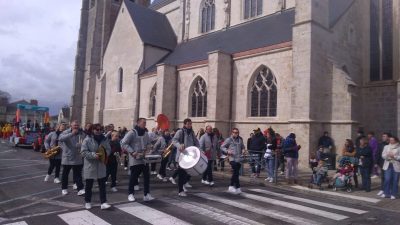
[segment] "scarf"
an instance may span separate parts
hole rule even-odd
[[[147,130],[145,127],[144,129],[139,127],[139,126],[136,125],[134,128],[137,132],[138,134],[138,136],[143,136]]]
[[[101,142],[105,139],[104,135],[100,134],[101,135],[93,135],[94,140],[96,141],[99,146]]]

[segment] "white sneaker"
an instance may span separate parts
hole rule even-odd
[[[190,182],[188,182],[183,185],[187,188],[192,188],[192,186],[188,183]]]
[[[134,195],[133,194],[129,194],[131,195],[128,195],[128,201],[133,202],[135,201]]]
[[[128,171],[128,167],[124,167],[125,172],[127,169]]]
[[[176,185],[175,179],[172,177],[170,177],[169,180],[171,183]]]
[[[213,182],[209,182],[209,186],[214,186],[215,183],[212,181]]]
[[[377,175],[373,175],[372,177],[371,175],[371,179],[374,179],[379,177]]]
[[[62,182],[58,179],[60,178],[55,178],[54,181],[54,183],[59,184],[57,183],[61,183]]]
[[[241,194],[242,193],[241,188],[237,188],[236,190],[236,194]]]
[[[75,182],[73,185],[73,190],[77,190],[77,186]]]
[[[187,192],[187,189],[184,185],[183,187],[183,191],[186,192]]]
[[[273,183],[274,181],[274,179],[272,178],[270,178],[269,183]]]
[[[396,197],[392,195],[390,198],[391,200],[395,200],[396,198]]]
[[[117,192],[119,190],[115,187],[112,187],[111,190],[113,192]]]
[[[85,190],[83,189],[82,189],[78,191],[77,195],[80,196],[84,195],[85,194]]]
[[[209,182],[205,180],[201,180],[201,183],[204,184],[209,185],[210,183]]]
[[[384,193],[380,195],[380,197],[385,198],[386,196]]]
[[[281,171],[280,174],[280,175],[284,175],[285,173]]]
[[[137,185],[135,185],[134,188],[135,191],[139,191],[140,189],[141,188]]]
[[[44,182],[48,182],[48,181],[50,177],[50,175],[46,175],[44,179]]]
[[[228,191],[228,192],[235,193],[236,193],[236,188],[233,186],[229,186]]]
[[[163,179],[162,175],[158,174],[157,177],[158,179],[163,180]]]
[[[154,175],[156,175],[159,174],[155,171],[154,170],[152,174]]]
[[[168,178],[164,177],[163,180],[163,182],[167,182],[168,180]]]
[[[156,198],[152,197],[149,193],[143,197],[143,200],[146,201],[150,201],[155,199]]]
[[[63,189],[62,191],[62,195],[67,195],[68,194],[68,190],[67,189]]]
[[[107,203],[103,203],[102,205],[101,203],[101,210],[109,209],[111,206],[111,205]]]
[[[270,179],[272,178],[268,177],[264,180],[266,181],[270,181]]]
[[[385,191],[381,190],[376,194],[379,196],[381,196],[384,192]]]
[[[85,208],[89,210],[90,208],[91,210],[91,203],[85,203]]]
[[[188,195],[184,192],[181,192],[177,195],[181,197],[186,197]]]

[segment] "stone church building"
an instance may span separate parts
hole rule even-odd
[[[244,139],[257,127],[264,129],[271,126],[284,137],[291,132],[296,133],[298,142],[302,146],[300,162],[305,166],[310,152],[315,151],[318,139],[324,131],[328,131],[335,141],[337,150],[341,148],[346,138],[354,138],[357,130],[362,127],[365,131],[400,133],[400,25],[400,1],[384,0],[153,0],[83,0],[71,106],[71,119],[77,119],[83,123],[90,122],[110,123],[130,128],[138,117],[148,118],[148,128],[155,127],[155,117],[160,113],[168,115],[173,127],[181,127],[183,119],[190,117],[196,130],[209,124],[220,129],[225,138],[233,126],[239,128]]]

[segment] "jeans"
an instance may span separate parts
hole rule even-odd
[[[248,152],[252,155],[254,155],[252,154],[257,155],[257,160],[253,159],[255,160],[252,159],[250,165],[251,165],[252,173],[255,174],[253,173],[259,174],[261,169],[261,160],[262,154],[258,151],[250,151]]]
[[[131,171],[130,175],[129,184],[129,194],[133,194],[134,196],[134,186],[138,185],[138,178],[141,173],[143,173],[144,181],[144,196],[146,196],[149,192],[150,194],[149,187],[150,174],[149,167],[147,164],[138,164],[140,165],[135,165],[130,167],[130,171]]]
[[[381,172],[380,176],[381,180],[381,189],[380,190],[384,191],[385,176],[385,172],[386,173],[381,167]]]
[[[213,170],[214,160],[209,160],[208,163],[206,171],[203,173],[203,177],[202,179],[206,181],[211,182],[213,181]]]
[[[230,161],[230,164],[232,168],[233,172],[232,174],[230,186],[232,186],[236,188],[240,188],[239,177],[239,171],[241,167],[241,164],[237,162],[233,161]]]
[[[183,187],[185,183],[187,183],[190,179],[190,177],[185,170],[179,167],[177,170],[178,178],[178,189],[179,193],[184,191]]]
[[[286,179],[293,179],[291,178],[297,179],[298,171],[298,160],[297,158],[293,158],[287,157],[287,164],[286,175]]]
[[[268,159],[267,158],[266,166],[268,169],[268,177],[270,178],[274,178],[275,176],[275,159],[276,158],[272,157]]]
[[[111,177],[111,187],[115,187],[116,185],[116,180],[118,165],[118,163],[115,158],[114,160],[110,161],[108,161],[107,166],[107,170],[106,181],[110,175]]]
[[[73,181],[76,183],[78,191],[82,189],[83,189],[82,173],[83,165],[63,165],[62,180],[62,189],[67,189],[68,187],[68,181],[69,173],[72,168],[73,171]]]
[[[367,192],[371,191],[371,168],[369,167],[365,167],[359,166],[359,168],[362,180],[362,188]]]
[[[162,177],[166,177],[166,167],[169,159],[167,158],[163,158],[161,162],[160,168],[159,169],[159,173]]]
[[[49,163],[50,163],[48,170],[48,175],[51,175],[55,167],[55,178],[59,178],[61,165],[61,159],[49,159]]]
[[[390,163],[388,169],[384,171],[385,175],[384,188],[384,193],[386,197],[393,196],[397,197],[398,193],[398,188],[400,172],[395,172],[394,168],[392,163]]]
[[[106,179],[105,177],[103,178],[97,179],[99,190],[100,200],[101,204],[106,202],[106,187],[105,182],[106,184]],[[94,181],[94,179],[86,179],[85,192],[85,201],[86,203],[90,203],[91,201],[92,193],[92,189]]]

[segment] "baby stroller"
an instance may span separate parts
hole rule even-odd
[[[333,191],[337,191],[339,189],[345,190],[350,193],[351,192],[353,187],[352,182],[353,184],[354,169],[353,162],[348,158],[342,158],[339,162],[339,167],[336,174],[333,179]]]
[[[320,160],[317,165],[311,167],[313,172],[310,182],[308,187],[312,189],[314,186],[315,185],[321,190],[323,190],[322,183],[323,182],[326,180],[327,180],[328,174],[328,170],[327,163],[324,161]]]

